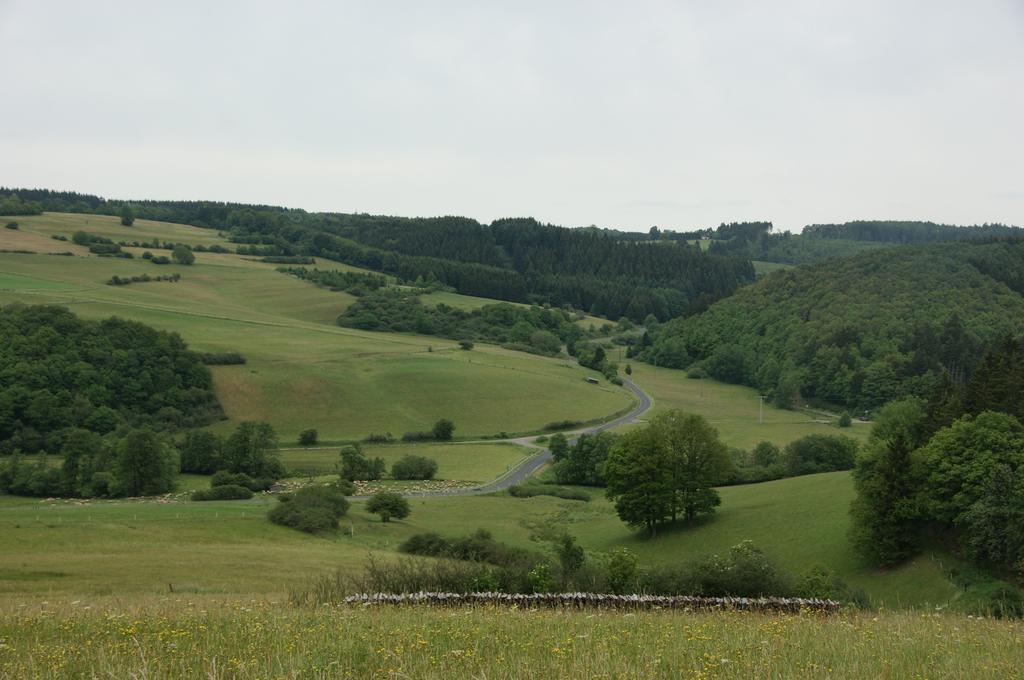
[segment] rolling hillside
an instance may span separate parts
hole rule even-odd
[[[0,252],[0,303],[59,303],[90,319],[119,315],[181,334],[193,350],[204,352],[238,351],[248,360],[244,366],[213,366],[216,390],[230,420],[216,427],[226,430],[241,419],[269,420],[285,440],[294,440],[300,430],[317,427],[323,440],[361,438],[372,432],[424,430],[440,417],[453,417],[460,437],[535,430],[554,420],[591,420],[626,408],[632,400],[626,391],[607,384],[592,386],[582,380],[589,373],[571,363],[482,345],[471,352],[460,351],[453,341],[409,335],[372,333],[336,327],[334,318],[354,298],[289,277],[255,258],[219,253],[198,253],[194,266],[156,265],[139,258],[145,249],[129,248],[135,259],[90,256],[84,247],[51,238],[80,230],[118,240],[143,241],[154,239],[204,245],[227,244],[211,230],[139,220],[133,228],[122,227],[114,216],[48,214],[18,218],[19,230],[0,230],[0,250],[38,253]],[[156,275],[173,272],[183,275],[177,283],[153,282],[119,286],[104,285],[111,276]],[[45,252],[71,252],[74,256],[57,256]]]

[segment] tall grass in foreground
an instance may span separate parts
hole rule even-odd
[[[1024,646],[1024,623],[917,613],[845,613],[838,615],[646,611],[636,612],[533,610],[482,607],[461,609],[411,608],[292,607],[266,602],[243,602],[201,598],[152,600],[129,606],[81,602],[61,605],[0,605],[0,678],[66,677],[225,678],[302,677],[476,677],[499,678],[550,677],[704,677],[1005,678],[1020,677]]]

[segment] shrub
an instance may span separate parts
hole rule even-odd
[[[15,230],[19,229],[19,226],[18,222],[14,221],[10,221],[5,224],[5,228],[13,230]]]
[[[94,242],[89,244],[88,249],[90,253],[101,255],[109,255],[119,253],[121,252],[121,248],[119,245],[110,243],[98,243]]]
[[[550,485],[541,485],[511,485],[508,490],[510,495],[519,498],[528,498],[538,496],[549,496],[569,500],[588,502],[592,499],[588,494],[582,491],[574,489]]]
[[[704,379],[708,377],[706,370],[703,367],[697,366],[687,370],[686,377],[690,379]]]
[[[239,500],[249,499],[253,497],[253,491],[246,487],[233,484],[227,484],[212,487],[206,490],[196,490],[191,496],[191,500],[196,501]]]
[[[847,412],[843,412],[840,416],[837,422],[838,426],[842,428],[850,427],[852,423],[851,415]]]
[[[637,556],[626,548],[617,548],[612,551],[608,557],[606,565],[608,588],[614,593],[618,594],[637,591],[638,560]]]
[[[337,529],[339,519],[347,512],[349,504],[340,488],[330,485],[317,485],[303,488],[296,492],[279,496],[279,503],[267,513],[270,521],[274,523],[310,533],[315,533]]]
[[[424,556],[441,557],[477,562],[484,562],[500,566],[522,566],[531,567],[541,558],[533,553],[495,540],[488,530],[479,529],[469,536],[454,538],[445,538],[434,532],[428,532],[413,535],[399,546],[399,552]]]
[[[571,420],[562,420],[549,423],[542,428],[546,431],[567,430],[572,429],[581,425],[581,421]]]
[[[298,439],[299,446],[307,447],[316,445],[318,441],[318,431],[315,429],[308,429],[301,432]]]
[[[368,459],[363,453],[361,447],[357,444],[344,447],[340,450],[339,478],[349,481],[371,481],[380,479],[384,472],[386,465],[382,458]]]
[[[182,265],[190,265],[194,263],[195,257],[191,250],[186,246],[179,244],[174,247],[172,251],[172,257],[175,262]]]
[[[229,352],[215,353],[201,353],[200,358],[203,364],[208,365],[241,365],[246,364],[246,358],[238,352],[234,351]],[[181,276],[176,274],[173,276]]]
[[[366,436],[363,441],[367,443],[389,443],[395,440],[394,436],[389,431],[384,433],[372,433]]]
[[[391,492],[378,492],[371,497],[366,506],[367,511],[379,515],[382,522],[389,522],[391,518],[402,519],[408,516],[411,511],[408,501],[399,494]]]
[[[151,256],[150,261],[154,264],[161,265],[165,265],[170,264],[171,260],[165,256],[161,255],[159,256]]]
[[[435,423],[432,429],[432,433],[435,438],[440,441],[451,441],[455,426],[451,420],[442,418]]]
[[[474,349],[474,342],[467,340],[463,340],[458,342],[460,349],[467,351]]]
[[[397,480],[424,480],[433,479],[437,471],[438,467],[436,461],[422,456],[410,455],[406,455],[392,465],[392,477]]]
[[[247,474],[243,473],[232,473],[226,470],[221,470],[214,474],[211,479],[211,487],[228,486],[232,485],[245,487],[253,491],[266,491],[274,484],[274,480],[270,478],[254,478]]]
[[[410,442],[419,441],[431,441],[435,439],[433,432],[429,431],[412,431],[403,433],[402,437],[402,441]]]
[[[788,474],[793,476],[823,472],[852,469],[858,448],[857,442],[847,436],[814,434],[806,436],[791,443],[785,448],[784,461]]]

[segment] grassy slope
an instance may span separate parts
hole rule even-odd
[[[727,445],[749,449],[761,440],[768,440],[782,446],[800,437],[815,433],[847,435],[862,441],[867,437],[869,426],[856,421],[851,427],[841,429],[829,423],[816,422],[828,418],[812,413],[779,409],[766,402],[764,408],[764,423],[758,421],[759,413],[758,392],[745,386],[731,385],[708,379],[687,379],[685,371],[655,367],[644,364],[633,364],[633,380],[652,397],[654,404],[648,417],[664,410],[675,408],[704,415],[719,431],[720,436]]]
[[[825,566],[880,601],[894,606],[940,604],[957,594],[928,555],[894,571],[879,572],[864,567],[845,540],[852,487],[848,473],[830,473],[722,490],[723,504],[715,517],[698,525],[670,530],[650,541],[623,526],[599,490],[591,490],[593,501],[585,503],[542,497],[519,499],[501,496],[412,499],[412,515],[405,521],[382,524],[356,503],[343,522],[344,533],[334,538],[315,538],[268,524],[262,515],[274,500],[259,498],[246,502],[194,503],[117,501],[45,502],[0,496],[0,592],[54,592],[90,594],[111,592],[154,593],[166,590],[169,583],[194,587],[203,591],[239,593],[278,593],[309,576],[338,567],[356,568],[370,552],[393,557],[395,545],[416,532],[436,531],[446,535],[463,535],[477,528],[489,529],[498,539],[537,550],[548,549],[534,537],[564,530],[576,535],[593,559],[616,546],[628,546],[647,564],[684,562],[709,553],[721,553],[749,538],[785,568],[799,575],[815,565]]]
[[[738,678],[917,678],[1018,678],[1023,623],[992,620],[971,620],[950,616],[903,614],[783,615],[726,613],[569,611],[419,608],[407,609],[294,608],[267,601],[233,601],[171,594],[131,606],[112,601],[6,603],[0,610],[0,677],[233,677],[589,678],[593,677]]]
[[[250,362],[246,365],[214,368],[218,393],[231,420],[216,426],[224,431],[241,419],[268,419],[286,440],[293,440],[303,428],[317,427],[323,440],[359,438],[371,432],[427,429],[438,417],[452,417],[463,436],[536,429],[555,419],[589,420],[627,407],[632,400],[624,390],[606,384],[597,389],[583,382],[584,371],[567,362],[482,345],[472,352],[458,351],[454,342],[429,337],[366,332],[336,327],[332,321],[352,298],[276,272],[274,266],[231,255],[199,253],[193,267],[158,266],[139,259],[0,254],[0,304],[16,301],[65,303],[82,316],[97,318],[115,314],[181,333],[194,349],[205,351],[239,350]],[[123,241],[159,237],[189,243],[222,241],[215,232],[178,225],[138,222],[142,227],[122,228],[114,217],[46,215],[19,219],[21,230],[0,230],[0,249],[21,248],[23,239],[39,239],[81,254],[81,247],[49,239],[49,234],[70,234],[80,228]],[[182,273],[180,283],[151,283],[117,287],[103,285],[111,275]]]

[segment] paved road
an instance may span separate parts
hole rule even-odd
[[[484,485],[439,491],[409,492],[402,494],[407,497],[435,497],[480,495],[500,491],[523,481],[551,459],[551,451],[544,448],[525,460],[501,477]],[[624,386],[638,398],[637,406],[624,415],[602,424],[584,429],[566,433],[572,443],[580,434],[591,434],[615,428],[635,421],[651,408],[652,403],[650,397],[629,380],[624,380]],[[528,446],[535,446],[536,436],[506,440],[488,440],[489,442],[506,441]],[[352,496],[352,500],[365,500],[368,496]]]

